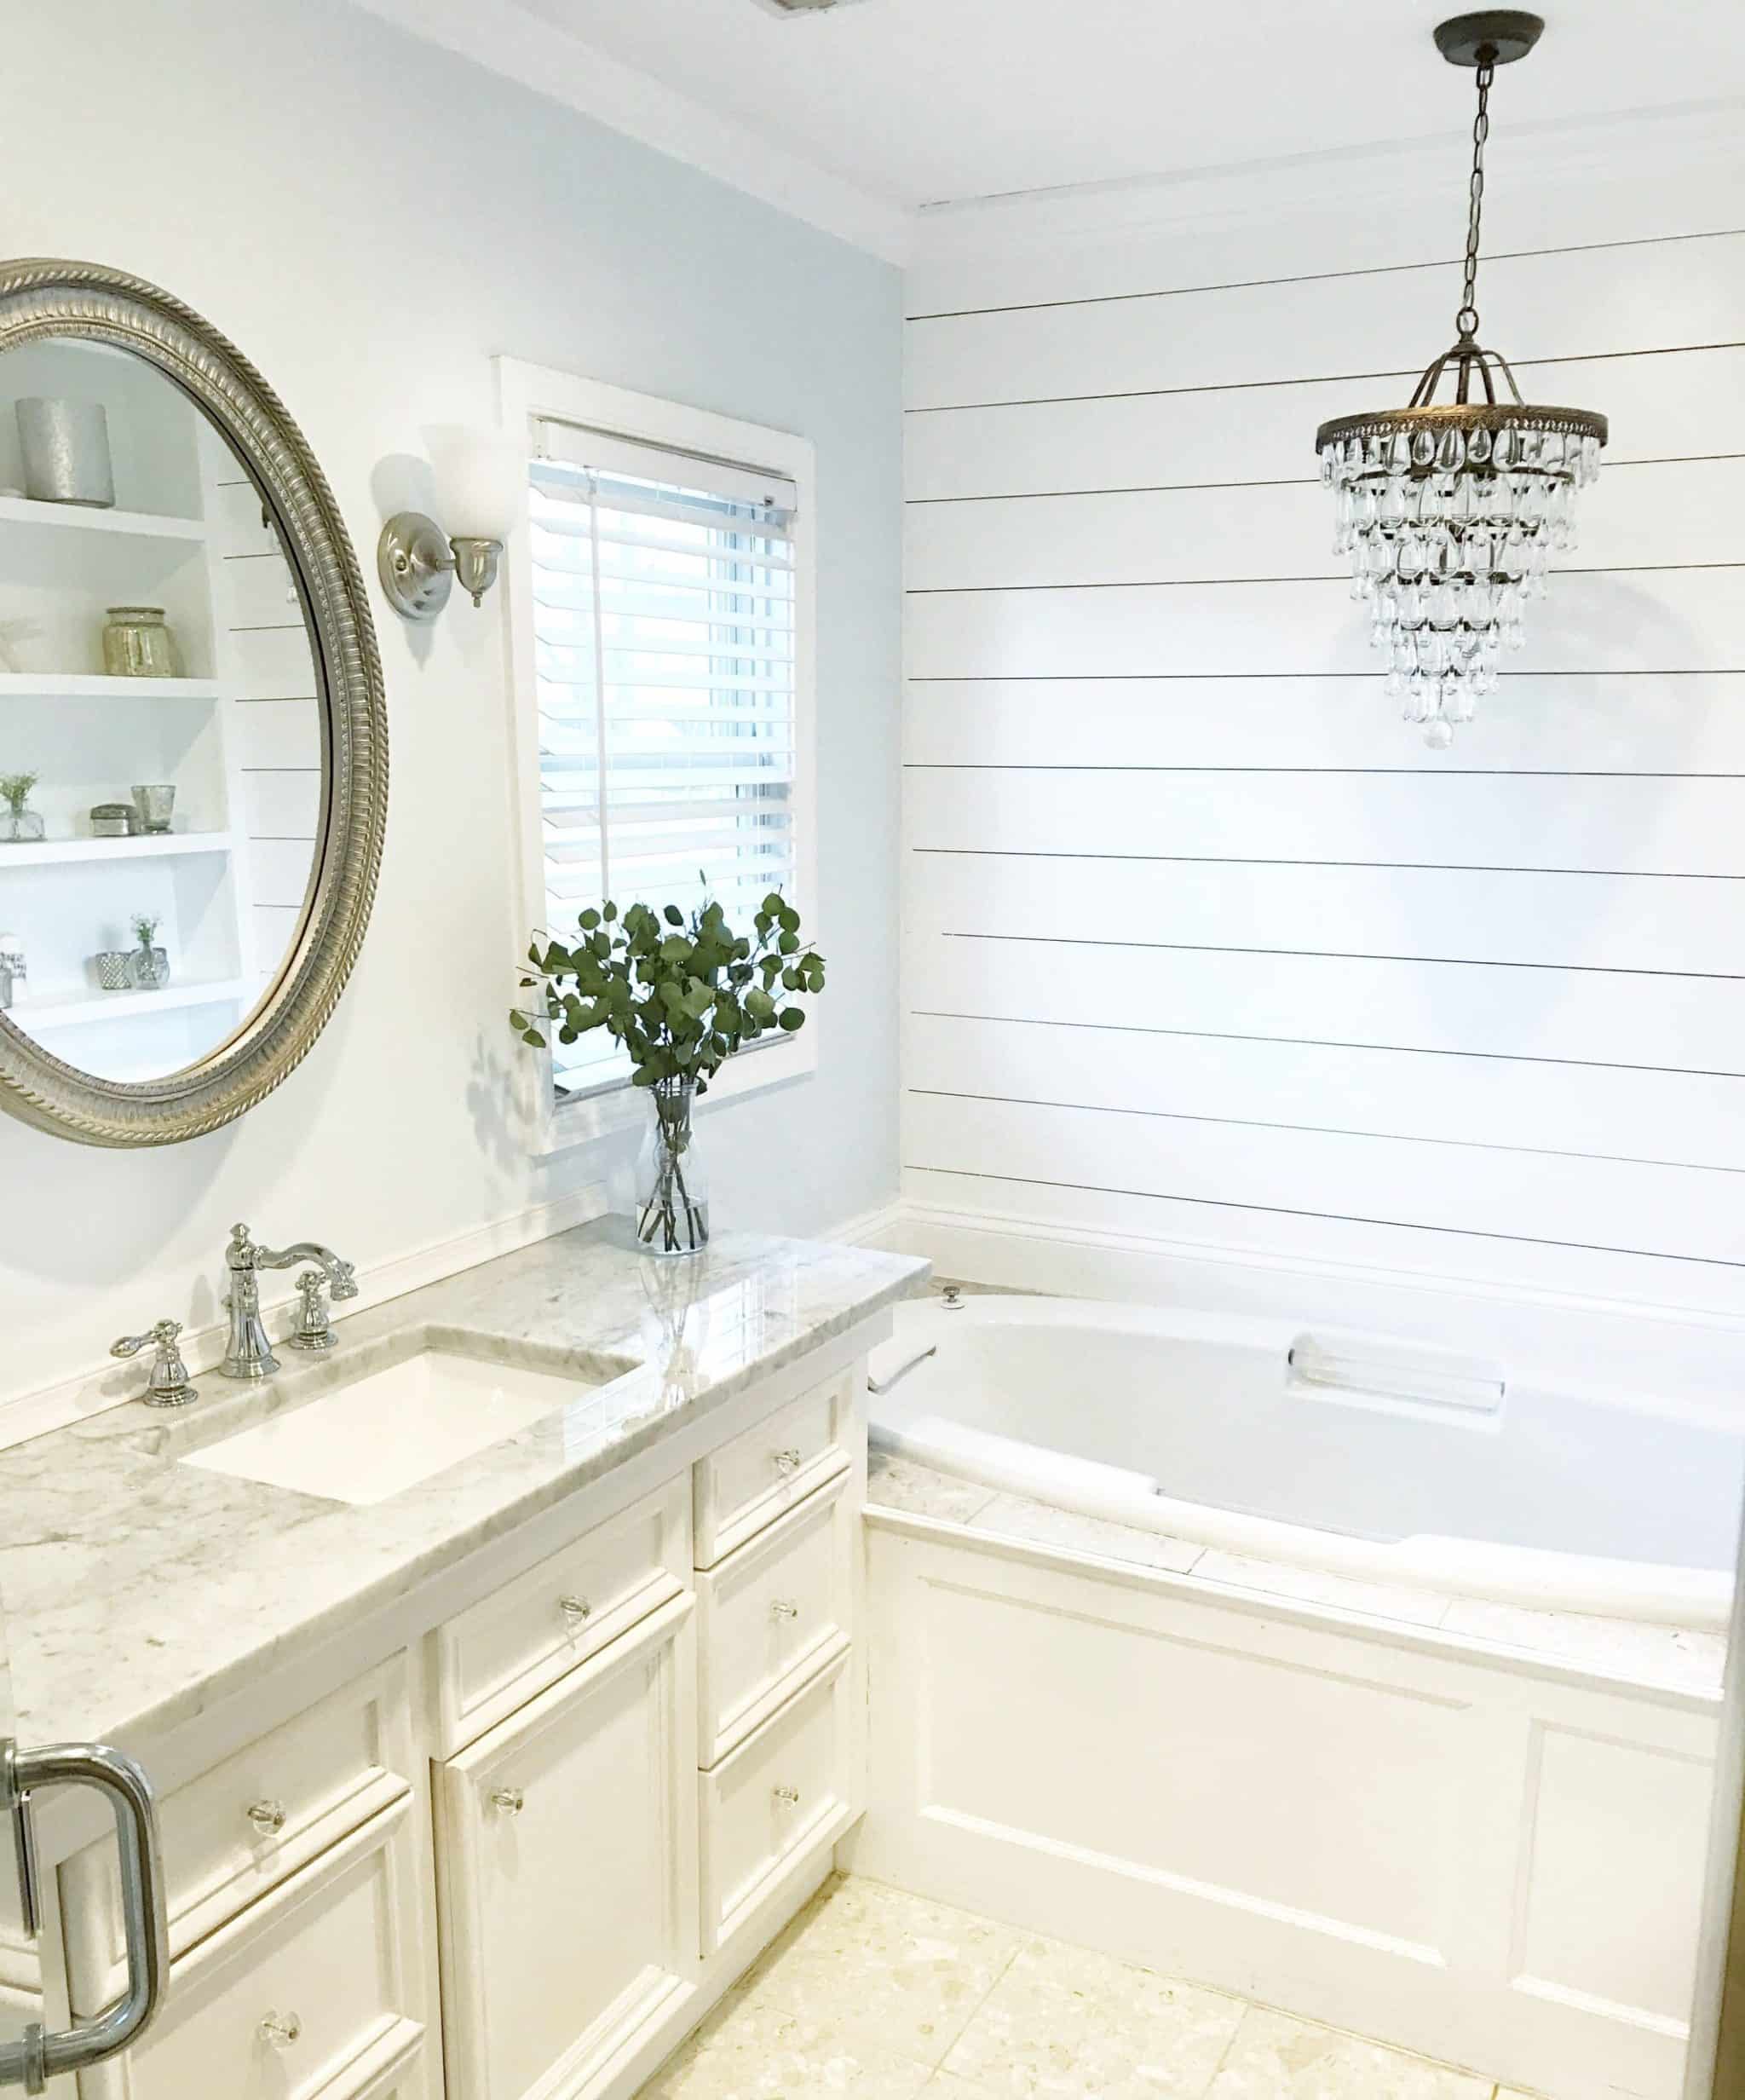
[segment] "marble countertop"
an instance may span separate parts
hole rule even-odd
[[[129,1402],[0,1454],[0,1586],[20,1740],[127,1739],[181,1725],[265,1669],[290,1662],[362,1613],[382,1607],[907,1293],[928,1267],[919,1260],[858,1249],[741,1234],[722,1235],[696,1262],[653,1261],[621,1243],[622,1227],[602,1220],[345,1318],[334,1355],[301,1364],[287,1352],[281,1373],[260,1388],[233,1387],[215,1371],[199,1380],[202,1398],[182,1416]],[[357,1507],[176,1462],[268,1415],[431,1346],[577,1374],[590,1382],[574,1402],[464,1462],[380,1503]]]

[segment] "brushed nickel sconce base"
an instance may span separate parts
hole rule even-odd
[[[384,524],[377,545],[378,578],[389,603],[401,617],[417,625],[434,622],[447,603],[452,586],[457,560],[448,541],[431,519],[421,513],[405,511],[394,516]]]

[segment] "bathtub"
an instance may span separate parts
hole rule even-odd
[[[1190,1540],[1241,1556],[1451,1594],[1448,1613],[1383,1612],[1366,1588],[1198,1578],[1096,1542],[1087,1549],[1009,1526],[871,1502],[867,1511],[868,1809],[850,1855],[856,1869],[942,1901],[1468,2068],[1506,2088],[1630,2100],[1679,2100],[1692,1996],[1721,1696],[1653,1667],[1645,1655],[1725,1617],[1739,1501],[1742,1442],[1725,1409],[1531,1385],[1485,1359],[1267,1321],[1058,1300],[991,1295],[899,1307],[896,1336],[871,1359],[870,1434],[886,1450],[1008,1491]],[[1493,1601],[1664,1622],[1590,1641],[1585,1658],[1520,1643]]]
[[[1068,1300],[988,1295],[914,1301],[898,1308],[896,1336],[873,1355],[868,1425],[874,1445],[931,1467],[1069,1509],[1252,1556],[1499,1602],[1717,1630],[1729,1622],[1745,1454],[1745,1434],[1713,1411],[1611,1392],[1554,1390],[1512,1381],[1506,1364],[1425,1347],[1261,1319]]]

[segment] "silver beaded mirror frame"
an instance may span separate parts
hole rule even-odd
[[[185,1069],[132,1083],[101,1078],[60,1061],[0,1012],[0,1106],[43,1130],[90,1145],[133,1149],[183,1142],[233,1122],[278,1087],[308,1053],[338,1004],[361,946],[373,902],[385,828],[388,788],[386,711],[374,632],[354,552],[328,483],[297,424],[256,368],[199,314],[155,286],[102,266],[55,259],[0,263],[0,351],[62,338],[107,344],[147,360],[203,410],[240,460],[272,521],[294,576],[314,665],[320,729],[322,789],[314,865],[300,923],[274,979],[227,1039]]]

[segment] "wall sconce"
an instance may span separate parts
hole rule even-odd
[[[378,540],[378,576],[389,604],[406,620],[420,625],[433,621],[446,605],[456,577],[478,607],[497,578],[504,540],[522,501],[527,470],[526,449],[507,433],[492,427],[442,425],[425,432],[443,524],[418,511],[402,511],[388,519]]]

